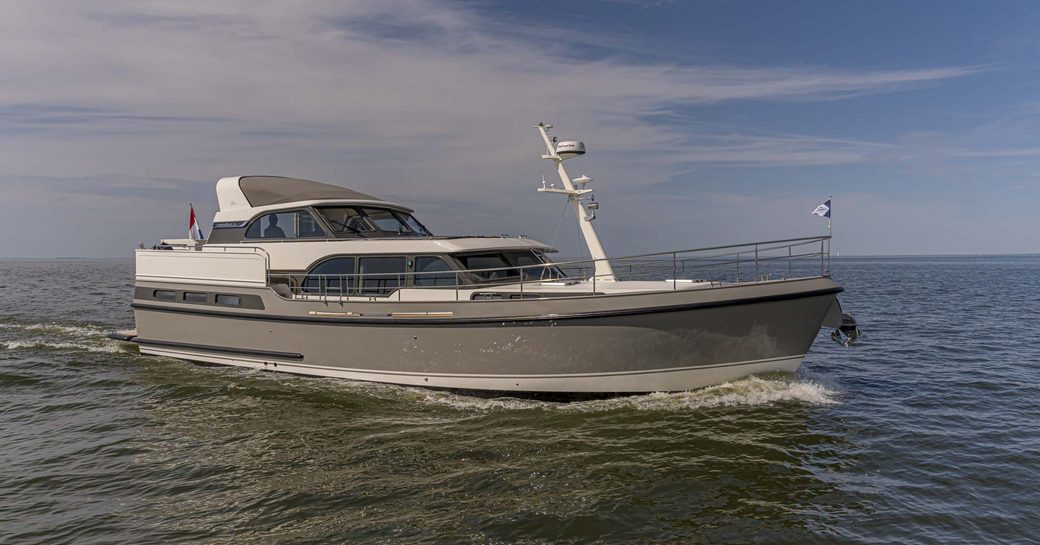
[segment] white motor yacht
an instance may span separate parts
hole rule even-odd
[[[564,162],[586,153],[582,142],[558,142],[543,123],[537,126],[549,160],[556,166],[561,185],[542,183],[539,191],[568,198],[591,258],[583,261],[552,262],[550,246],[522,236],[436,236],[405,206],[339,186],[271,175],[221,178],[215,187],[219,205],[208,241],[165,240],[153,249],[137,250],[133,309],[137,328],[114,336],[139,345],[141,353],[257,369],[436,388],[509,392],[624,393],[689,390],[768,371],[796,371],[823,326],[836,327],[834,337],[857,336],[854,320],[842,313],[836,297],[842,290],[829,276],[829,236],[783,240],[608,258],[594,228],[598,206],[588,177],[570,178]]]

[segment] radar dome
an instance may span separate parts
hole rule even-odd
[[[579,141],[562,141],[557,144],[556,149],[556,153],[563,159],[567,159],[585,154],[586,152],[584,143]]]

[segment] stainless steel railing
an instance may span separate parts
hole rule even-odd
[[[400,300],[402,288],[454,290],[454,300],[469,299],[482,292],[497,293],[504,299],[523,299],[547,292],[547,285],[558,286],[561,281],[575,288],[566,295],[593,296],[603,294],[597,289],[607,286],[602,276],[594,274],[597,259],[584,259],[511,267],[444,271],[307,275],[268,274],[268,284],[287,284],[292,297],[320,299],[358,297]],[[680,285],[696,281],[707,283],[708,287],[789,279],[829,276],[830,236],[817,236],[644,254],[609,259],[617,281],[668,281],[672,290],[680,290]]]

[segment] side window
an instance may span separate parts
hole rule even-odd
[[[412,215],[401,212],[396,213],[412,231],[421,235],[432,236],[432,233],[416,219]]]
[[[510,254],[517,266],[526,267],[536,265],[543,263],[541,259],[533,253],[528,252]],[[525,279],[543,279],[552,277],[547,267],[530,267],[530,268],[521,269]]]
[[[379,209],[365,208],[363,211],[372,223],[375,224],[376,228],[382,231],[397,233],[410,233],[410,229],[399,220],[390,210],[384,209]]]
[[[359,274],[364,275],[359,277],[361,294],[369,295],[387,295],[401,286],[406,272],[405,257],[361,257],[359,261]]]
[[[519,271],[508,268],[513,267],[507,262],[501,254],[489,254],[483,255],[463,256],[459,258],[468,270],[492,269],[509,269],[510,270],[502,270],[480,271],[481,272],[472,273],[482,280],[500,280],[519,276]]]
[[[454,286],[456,283],[456,276],[453,269],[444,260],[439,257],[431,256],[420,256],[415,259],[415,267],[414,286]],[[445,274],[436,274],[446,271]]]
[[[310,270],[302,285],[303,291],[307,293],[330,293],[337,294],[342,293],[347,294],[352,293],[356,284],[354,276],[355,272],[355,257],[341,257],[325,261],[317,265]]]
[[[307,211],[297,211],[298,235],[301,238],[323,238],[325,234],[318,221]]]
[[[265,215],[253,221],[247,229],[245,237],[251,239],[285,239],[308,238],[320,238],[325,236],[319,224],[309,212],[302,210],[297,211],[278,212]]]

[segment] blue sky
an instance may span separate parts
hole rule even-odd
[[[184,234],[189,200],[207,228],[216,206],[212,185],[218,177],[242,174],[281,174],[329,181],[404,202],[439,233],[523,233],[552,242],[563,203],[533,190],[551,170],[539,157],[536,121],[556,122],[562,137],[584,139],[591,154],[569,163],[573,174],[592,175],[602,207],[597,224],[611,255],[822,233],[826,224],[807,213],[829,194],[834,194],[835,250],[850,254],[1015,253],[1040,252],[1040,85],[1040,4],[1029,2],[506,2],[309,0],[297,2],[11,2],[0,25],[0,219],[0,256],[127,256],[136,244]],[[575,227],[569,217],[554,242],[566,256],[577,254]]]

